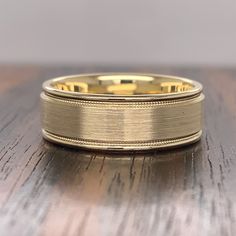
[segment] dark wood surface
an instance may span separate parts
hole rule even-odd
[[[236,215],[236,115],[236,70],[230,69],[202,68],[138,68],[54,67],[20,66],[0,66],[0,235],[23,236],[41,235],[45,236],[84,235],[164,235],[189,235],[193,236],[204,235],[217,236],[236,235],[235,219]],[[48,143],[42,139],[40,128],[39,96],[41,89],[41,84],[44,80],[60,75],[104,71],[126,71],[155,72],[190,77],[203,83],[206,97],[205,108],[205,126],[202,140],[196,144],[171,151],[144,153],[140,154],[134,153],[118,155],[85,151],[66,148]]]

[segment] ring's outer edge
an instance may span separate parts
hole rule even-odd
[[[89,149],[97,150],[118,151],[140,151],[158,149],[166,149],[172,147],[177,147],[185,145],[194,143],[200,140],[200,139],[202,135],[202,130],[194,134],[188,136],[175,139],[154,141],[147,142],[143,143],[142,142],[132,143],[111,143],[105,142],[87,141],[76,139],[61,136],[53,134],[42,129],[42,133],[44,138],[47,140],[58,144],[65,145],[73,147]]]

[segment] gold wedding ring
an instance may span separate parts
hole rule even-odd
[[[42,109],[42,131],[43,135],[47,140],[66,145],[92,149],[98,149],[118,151],[119,150],[143,150],[173,147],[195,142],[200,139],[202,132],[203,102],[202,85],[195,81],[180,77],[152,74],[147,74],[111,73],[109,74],[88,74],[62,77],[49,80],[43,83],[43,92],[41,93]]]

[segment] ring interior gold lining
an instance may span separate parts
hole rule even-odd
[[[125,74],[115,73],[109,74],[90,74],[69,76],[61,77],[47,81],[42,85],[45,92],[59,96],[66,97],[72,97],[77,98],[102,100],[107,99],[141,100],[162,99],[174,99],[182,97],[191,96],[200,93],[202,90],[202,86],[197,82],[184,78],[173,76],[145,74],[135,74],[127,73]]]

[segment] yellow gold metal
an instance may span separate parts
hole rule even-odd
[[[114,150],[143,150],[165,148],[178,146],[194,142],[200,139],[202,132],[203,103],[204,97],[202,93],[202,86],[198,82],[183,78],[173,76],[146,74],[91,74],[62,77],[46,81],[43,85],[43,92],[41,93],[42,109],[42,129],[43,135],[46,139],[57,143],[74,146],[93,149]]]

